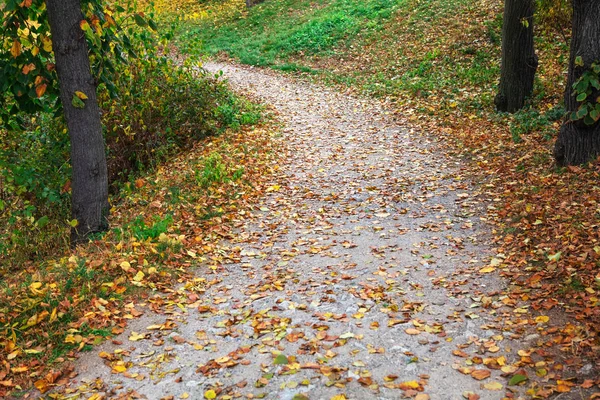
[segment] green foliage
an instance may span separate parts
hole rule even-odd
[[[206,189],[215,184],[221,184],[226,182],[239,180],[242,176],[244,172],[244,169],[240,167],[236,169],[233,169],[225,164],[222,157],[219,153],[213,152],[205,159],[202,168],[196,171],[196,181],[199,186]]]
[[[222,81],[199,70],[197,61],[190,59],[178,65],[163,53],[172,31],[153,33],[152,9],[142,14],[134,2],[122,2],[127,6],[101,9],[102,18],[98,17],[98,4],[94,0],[85,3],[88,26],[84,30],[91,49],[90,56],[98,82],[98,99],[102,114],[110,181],[113,193],[118,193],[121,183],[153,167],[200,138],[218,133],[229,127],[238,128],[242,125],[255,123],[262,117],[260,108],[233,95]],[[46,26],[43,2],[34,0],[31,7],[5,8],[0,10],[0,16],[12,12],[0,28],[7,35],[15,34],[19,31],[10,27],[14,18],[38,18],[41,24],[32,35],[37,41],[21,39],[21,54],[15,58],[10,52],[12,45],[11,36],[6,36],[0,44],[0,100],[5,107],[0,112],[4,118],[0,123],[0,263],[16,267],[25,261],[54,252],[67,245],[69,227],[70,187],[69,139],[64,121],[60,116],[55,77],[52,53],[41,48],[35,60],[32,51],[36,42],[41,46],[50,40],[49,34],[40,27]],[[45,92],[37,97],[34,75],[43,70],[51,74],[38,79],[46,85]],[[28,92],[17,98],[14,85],[25,78]],[[26,74],[19,72],[31,59],[35,67]],[[16,80],[7,78],[16,71],[23,75]]]
[[[163,218],[155,217],[151,225],[147,225],[143,217],[139,216],[128,225],[127,227],[136,239],[140,240],[155,239],[159,238],[161,234],[166,234],[169,228],[173,223],[173,216],[170,213]]]
[[[584,124],[590,126],[596,124],[600,118],[600,64],[594,62],[589,68],[585,69],[581,76],[573,85],[573,95],[579,104],[577,111],[573,112],[569,118],[573,121],[583,121]],[[575,61],[576,67],[580,68],[584,68],[584,63],[581,57],[577,57]]]
[[[186,49],[215,54],[224,51],[245,63],[264,66],[283,64],[279,61],[291,56],[311,54],[327,54],[335,46],[367,29],[374,30],[379,29],[381,21],[388,19],[403,1],[393,0],[352,0],[320,1],[311,3],[307,0],[296,1],[284,0],[263,3],[250,9],[247,16],[230,21],[226,24],[218,23],[206,18],[184,24],[180,33],[182,44]],[[268,26],[263,23],[268,20]]]
[[[521,142],[523,136],[535,132],[544,132],[547,138],[550,138],[554,129],[553,123],[562,119],[565,113],[563,105],[554,107],[543,113],[533,108],[528,108],[520,110],[512,115],[512,120],[509,125],[512,138],[515,143]]]

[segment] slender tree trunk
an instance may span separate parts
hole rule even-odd
[[[590,66],[593,62],[600,63],[600,0],[573,0],[573,20],[570,62],[564,100],[569,117],[573,111],[577,111],[580,105],[573,93],[573,85]],[[583,164],[597,157],[600,153],[600,123],[588,126],[581,121],[574,121],[566,120],[561,127],[558,138],[555,144],[554,154],[557,164],[561,166]],[[584,65],[579,67],[575,63],[576,57],[581,57]],[[600,92],[596,91],[588,99],[595,99],[600,96]]]
[[[99,107],[97,101],[96,86],[91,74],[87,44],[83,32],[80,28],[80,22],[84,19],[81,10],[80,0],[46,0],[60,89],[60,97],[69,131],[71,146],[72,180],[72,216],[78,223],[71,233],[71,241],[73,245],[85,241],[90,233],[102,231],[108,229],[108,193],[107,170]],[[84,93],[87,99],[77,97],[76,92]]]
[[[534,31],[533,26],[534,0],[505,0],[505,5],[502,36],[502,51],[501,74],[499,92],[494,101],[498,111],[509,112],[515,112],[523,107],[527,98],[532,95],[534,79],[538,64],[538,59],[535,53],[534,44]]]

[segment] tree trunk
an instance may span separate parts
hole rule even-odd
[[[70,137],[72,172],[72,218],[77,221],[77,226],[72,229],[71,234],[72,245],[85,241],[89,234],[108,229],[108,191],[107,170],[99,107],[97,101],[96,86],[91,74],[87,43],[83,32],[80,28],[80,22],[84,19],[82,14],[80,0],[46,0],[60,90],[60,97]]]
[[[578,110],[580,104],[573,94],[573,85],[594,62],[600,63],[600,1],[594,0],[573,0],[573,21],[569,70],[564,99],[568,117],[574,112]],[[600,153],[600,124],[586,125],[581,121],[572,121],[568,118],[561,127],[554,149],[554,157],[559,166],[583,164],[597,157]],[[588,99],[595,99],[599,97],[600,92],[596,90]],[[581,57],[583,61],[583,66],[576,65],[575,61],[577,57]]]
[[[532,95],[534,79],[538,64],[538,59],[535,53],[534,44],[534,31],[533,26],[534,4],[533,0],[505,0],[505,4],[502,37],[502,51],[501,74],[498,94],[494,102],[498,111],[509,112],[515,112],[523,107],[527,98]]]

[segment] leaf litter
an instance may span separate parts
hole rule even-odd
[[[569,391],[577,384],[574,379],[558,379],[562,369],[552,362],[549,344],[539,343],[544,327],[554,316],[532,313],[536,308],[525,294],[507,293],[495,270],[506,271],[510,258],[490,245],[492,239],[482,222],[486,205],[481,194],[473,191],[459,161],[445,156],[439,144],[417,131],[401,126],[381,104],[284,78],[272,72],[210,64],[208,68],[224,69],[232,84],[274,105],[282,122],[281,137],[275,138],[278,160],[271,162],[257,185],[264,196],[235,209],[204,233],[190,204],[181,207],[182,222],[197,235],[165,237],[183,248],[168,263],[168,268],[197,264],[196,275],[182,275],[177,286],[158,285],[148,279],[157,273],[130,267],[141,262],[134,258],[113,261],[140,285],[154,289],[126,307],[128,323],[113,327],[114,338],[91,353],[84,353],[70,374],[76,380],[51,397],[164,398],[290,398],[430,398],[500,399]],[[591,387],[599,383],[590,378],[581,384]]]

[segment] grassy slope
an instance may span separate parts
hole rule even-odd
[[[533,302],[533,309],[545,312],[559,302],[573,318],[569,323],[555,327],[545,340],[564,343],[561,350],[577,364],[581,354],[597,358],[600,305],[597,294],[600,289],[600,241],[598,208],[600,165],[593,163],[582,167],[558,169],[553,165],[552,148],[563,114],[561,103],[567,66],[568,46],[561,34],[546,25],[537,30],[536,45],[540,61],[533,97],[528,108],[514,115],[497,114],[493,109],[493,99],[499,76],[502,0],[494,0],[268,0],[249,11],[245,18],[216,23],[204,19],[184,26],[180,37],[184,46],[198,39],[198,51],[211,55],[226,55],[245,63],[306,72],[313,79],[371,95],[384,97],[395,105],[400,120],[435,134],[457,155],[469,162],[464,177],[482,182],[481,194],[492,200],[487,217],[493,224],[497,251],[505,257],[501,274],[513,280],[513,290],[506,295],[518,302],[527,299]],[[532,388],[537,395],[544,396],[556,389],[550,386],[544,389]],[[568,353],[574,345],[578,354]],[[511,322],[516,326],[524,322],[520,320]]]

